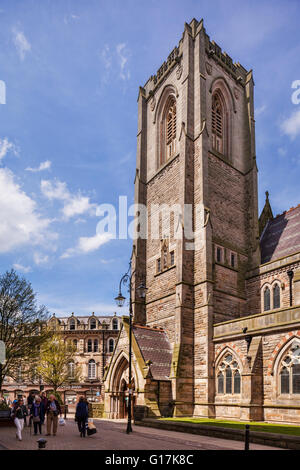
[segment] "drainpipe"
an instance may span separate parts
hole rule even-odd
[[[290,306],[292,306],[293,302],[293,298],[292,283],[294,275],[294,272],[291,270],[287,272],[287,274],[289,278],[290,295]]]

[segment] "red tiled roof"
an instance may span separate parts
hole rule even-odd
[[[261,262],[264,263],[278,259],[300,251],[300,204],[298,206],[289,210],[269,221],[261,240]]]
[[[172,355],[171,345],[170,344],[167,336],[164,330],[151,328],[138,325],[133,325],[133,333],[143,356],[145,362],[150,360],[152,363],[150,370],[152,375],[155,380],[168,380],[170,372]]]

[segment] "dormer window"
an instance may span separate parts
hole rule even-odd
[[[71,318],[69,324],[70,330],[75,330],[76,328],[76,322],[74,318]]]
[[[96,329],[96,320],[95,318],[91,318],[90,323],[90,329]]]
[[[112,324],[113,328],[113,330],[118,330],[118,322],[117,318],[113,318]]]

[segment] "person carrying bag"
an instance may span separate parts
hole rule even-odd
[[[56,400],[54,395],[50,395],[49,401],[48,401],[46,410],[47,418],[47,434],[45,435],[51,435],[51,426],[52,428],[53,436],[56,436],[57,429],[58,423],[58,415],[62,416],[61,415],[61,409],[58,401]]]
[[[39,428],[39,433],[42,434],[42,424],[44,424],[45,412],[44,405],[42,402],[40,397],[36,397],[35,400],[32,405],[30,411],[30,413],[34,428],[34,435],[38,435],[37,434]]]

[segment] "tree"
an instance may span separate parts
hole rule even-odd
[[[65,342],[61,335],[56,333],[44,344],[41,350],[39,365],[37,367],[37,372],[42,378],[45,383],[52,386],[56,395],[58,387],[80,381],[81,370],[79,366],[75,364],[75,356],[76,348],[72,342],[70,341]]]
[[[6,361],[4,365],[0,365],[0,392],[6,375],[16,380],[20,379],[22,373],[22,379],[32,373],[32,366],[39,357],[40,349],[43,344],[52,335],[47,328],[46,324],[48,317],[48,312],[45,306],[37,306],[36,295],[33,291],[31,284],[25,278],[19,277],[15,271],[11,270],[0,276],[0,340],[4,341],[6,348]]]

